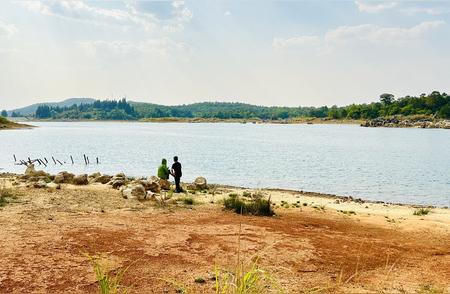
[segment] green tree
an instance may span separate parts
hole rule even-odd
[[[6,110],[2,110],[1,112],[1,116],[4,117],[8,117],[8,114]]]
[[[387,105],[388,105],[394,102],[394,95],[392,94],[386,93],[384,93],[380,95],[380,101]]]

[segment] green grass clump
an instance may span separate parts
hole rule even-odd
[[[187,205],[192,205],[196,204],[196,201],[191,197],[182,197],[177,200],[180,201],[184,204]]]
[[[356,215],[356,212],[354,211],[338,210],[338,212],[342,213],[346,215]]]
[[[270,199],[266,200],[264,199],[244,200],[236,196],[230,196],[224,200],[224,209],[231,210],[239,214],[247,214],[261,216],[273,216],[275,213],[272,208],[271,204]]]
[[[112,271],[108,270],[105,264],[105,260],[98,256],[89,256],[90,260],[92,264],[98,286],[100,293],[104,294],[108,294],[127,293],[126,287],[122,286],[121,283],[124,275],[127,271],[131,265],[124,269],[120,270],[115,274],[111,274]]]
[[[265,271],[258,266],[258,260],[250,264],[239,263],[233,271],[227,271],[216,268],[215,273],[216,284],[215,286],[217,294],[226,294],[231,293],[235,294],[254,293],[267,293],[267,290],[271,288],[278,288],[276,281],[271,277],[269,273]]]
[[[325,211],[326,209],[325,205],[314,205],[313,208],[320,211]]]
[[[413,214],[413,215],[420,216],[428,215],[431,211],[430,209],[426,208],[421,208],[419,209],[414,211]]]
[[[201,277],[197,277],[195,280],[195,283],[203,284],[207,282],[206,281],[205,279]]]
[[[17,198],[17,197],[12,191],[12,190],[4,188],[0,188],[0,207],[3,207],[12,202],[13,200]]]

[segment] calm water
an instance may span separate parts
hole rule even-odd
[[[50,164],[46,170],[52,172],[66,170],[77,173],[88,173],[99,171],[110,174],[121,172],[134,176],[154,175],[162,157],[171,160],[173,155],[178,155],[184,169],[184,181],[191,181],[197,176],[205,176],[210,182],[258,188],[273,187],[356,196],[367,199],[397,202],[450,206],[450,130],[364,128],[348,125],[265,125],[243,124],[175,124],[99,122],[95,123],[53,123],[33,123],[41,127],[30,130],[0,131],[0,167],[3,171],[24,172],[24,167],[14,166],[13,153],[19,158],[54,157],[69,164],[62,166]],[[84,165],[83,153],[88,155],[93,163],[98,155],[101,164]],[[70,164],[70,154],[75,158],[75,165]]]

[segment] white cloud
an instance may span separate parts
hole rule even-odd
[[[224,14],[224,16],[230,16],[231,14],[231,12],[229,11],[225,11]]]
[[[357,6],[359,11],[369,13],[377,13],[386,10],[394,8],[398,5],[398,3],[394,1],[387,1],[389,2],[383,1],[372,1],[356,0],[355,3]]]
[[[418,39],[429,31],[445,24],[441,19],[436,21],[423,22],[415,26],[409,28],[393,27],[382,27],[372,24],[367,24],[352,26],[341,26],[328,31],[322,36],[298,36],[285,39],[279,38],[275,38],[272,45],[276,49],[282,49],[290,47],[296,47],[309,46],[313,45],[318,47],[321,52],[326,52],[341,44],[357,41],[363,42],[390,44],[402,43]]]
[[[118,41],[95,41],[79,42],[80,47],[85,50],[86,53],[91,56],[96,57],[100,55],[106,56],[107,55],[116,57],[121,56],[131,56],[135,57],[142,56],[147,56],[168,57],[189,52],[189,47],[184,43],[175,42],[169,38],[165,37],[166,38],[148,39],[140,42]]]
[[[18,30],[15,25],[6,23],[4,21],[0,20],[0,37],[9,37],[15,34]]]
[[[184,23],[188,23],[192,19],[193,15],[188,8],[184,6],[184,1],[172,1],[173,13],[173,17],[167,20],[161,20],[154,14],[140,11],[137,7],[134,2],[125,2],[124,9],[113,9],[96,6],[91,5],[82,0],[45,1],[31,0],[33,1],[19,1],[18,3],[28,8],[29,10],[46,15],[61,17],[66,19],[82,21],[106,25],[116,25],[128,27],[133,26],[138,26],[148,30],[156,29],[158,26],[171,28],[171,30],[178,29],[182,29]]]
[[[303,46],[307,45],[316,46],[321,44],[321,40],[319,36],[315,36],[314,35],[310,36],[301,36],[284,39],[282,38],[276,38],[273,40],[273,44],[272,44],[275,49],[282,49],[293,46]]]

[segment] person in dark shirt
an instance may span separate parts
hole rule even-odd
[[[182,167],[180,163],[179,161],[178,163],[178,158],[176,155],[174,158],[174,162],[172,166],[171,173],[172,175],[175,179],[176,189],[176,193],[180,193],[183,191],[180,185],[180,180],[182,176]]]

